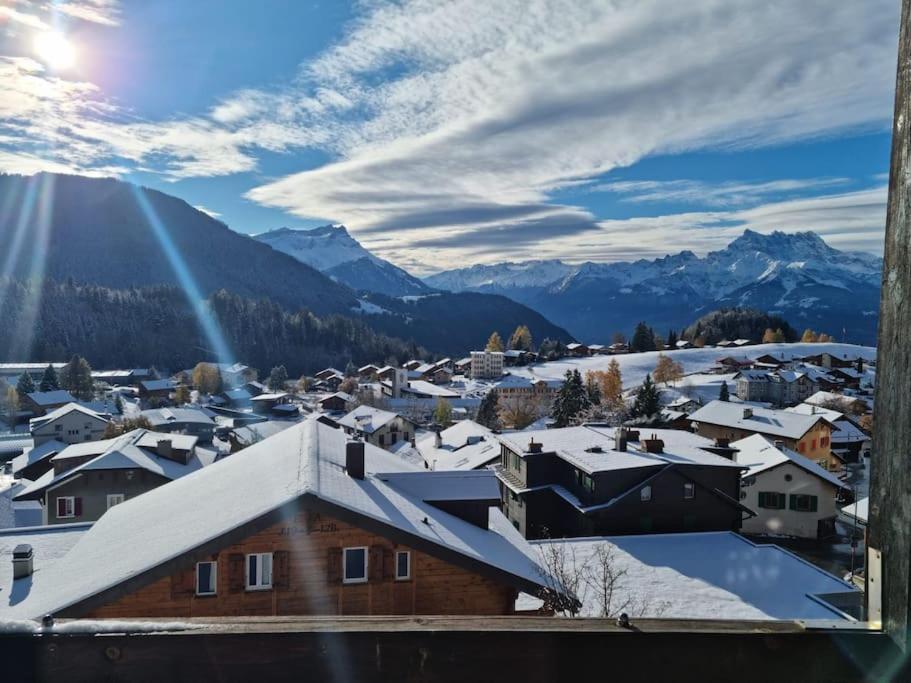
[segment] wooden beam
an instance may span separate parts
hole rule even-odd
[[[883,626],[887,633],[903,645],[908,641],[909,611],[911,607],[911,463],[911,320],[911,169],[911,49],[911,0],[903,0],[901,16],[893,131],[878,342],[876,394],[874,417],[874,452],[872,462],[870,519],[868,543],[868,579],[880,570],[870,556],[881,552],[881,586],[869,585],[871,618],[876,619],[877,596],[881,597]]]

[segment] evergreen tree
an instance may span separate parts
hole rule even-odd
[[[284,390],[285,385],[288,380],[288,373],[284,365],[280,365],[272,368],[267,383],[270,390],[274,392]]]
[[[719,401],[729,402],[729,390],[726,381],[723,381],[719,391]]]
[[[491,389],[483,398],[479,407],[476,419],[478,423],[490,429],[495,430],[500,428],[498,412],[499,395],[496,389]]]
[[[532,351],[532,337],[529,328],[525,325],[519,325],[515,330],[509,340],[508,348],[516,350]]]
[[[60,389],[60,383],[56,371],[50,363],[45,370],[39,385],[39,391],[44,392],[54,391]]]
[[[502,352],[504,348],[502,340],[498,332],[494,331],[490,336],[485,347],[487,351],[496,352]]]
[[[667,340],[666,344],[667,348],[672,350],[676,348],[676,346],[678,339],[677,332],[672,329],[668,333]]]
[[[25,370],[19,377],[17,382],[16,389],[20,397],[36,391],[36,386],[34,381],[30,374]]]
[[[571,424],[580,414],[591,406],[591,402],[580,374],[578,370],[571,371],[567,370],[563,385],[555,398],[552,411],[555,427],[565,427]]]
[[[647,374],[643,383],[640,387],[637,393],[632,413],[638,417],[649,417],[658,413],[660,409],[659,398],[659,394],[656,386],[652,381],[650,374]]]
[[[74,355],[60,373],[58,388],[63,388],[76,398],[88,402],[94,398],[94,382],[91,375],[91,368],[87,361],[78,355]]]
[[[635,329],[629,345],[630,351],[635,352],[639,352],[652,351],[656,350],[655,336],[653,331],[643,322],[639,322]]]
[[[19,393],[15,387],[7,385],[4,394],[0,397],[3,401],[3,411],[9,428],[13,429],[20,406],[20,402]]]
[[[591,405],[601,405],[602,396],[600,384],[601,380],[600,376],[590,371],[586,373],[585,380],[585,387],[588,398]]]
[[[357,375],[357,368],[353,362],[349,360],[346,365],[344,372],[346,377],[353,377]]]
[[[125,405],[122,397],[119,393],[116,394],[115,403],[116,410],[118,414],[122,415],[125,409]]]

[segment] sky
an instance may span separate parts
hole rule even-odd
[[[254,234],[277,228],[343,224],[365,247],[418,275],[480,263],[558,258],[573,262],[651,258],[687,249],[700,254],[723,247],[747,227],[760,232],[814,230],[836,248],[882,253],[900,3],[896,0],[742,0],[401,0],[397,2],[187,0],[0,0],[0,171],[29,174],[44,170],[121,178],[178,196],[240,232]]]

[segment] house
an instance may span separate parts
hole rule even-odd
[[[843,468],[843,463],[831,450],[831,437],[834,426],[821,415],[804,415],[778,410],[751,406],[715,400],[709,403],[690,416],[697,434],[709,439],[733,442],[755,434],[761,434],[773,440],[781,440],[784,446],[793,450],[831,471]]]
[[[872,438],[848,416],[838,411],[820,407],[813,404],[803,403],[785,410],[805,415],[821,415],[836,427],[832,432],[831,441],[832,450],[845,462],[859,462],[862,457],[869,457],[872,449]]]
[[[697,400],[684,395],[676,398],[665,406],[668,409],[685,413],[688,415],[691,414],[700,408],[702,404]]]
[[[55,390],[46,392],[34,392],[26,394],[21,398],[21,405],[22,409],[32,413],[35,416],[44,416],[49,412],[69,404],[77,401],[67,390]]]
[[[581,343],[573,342],[566,345],[566,349],[569,355],[575,357],[587,357],[591,354],[588,346]]]
[[[120,369],[100,371],[92,371],[91,375],[94,382],[101,382],[113,386],[138,386],[140,382],[148,380],[155,379],[153,370],[150,368],[134,368],[130,369]]]
[[[262,394],[267,393],[268,389],[266,385],[258,381],[248,381],[243,384],[241,388],[245,389],[253,398]]]
[[[452,381],[453,373],[451,369],[447,366],[436,366],[426,376],[429,382],[439,385],[448,384]]]
[[[433,470],[470,470],[484,468],[500,459],[500,444],[492,430],[476,422],[467,419],[458,422],[449,428],[437,431],[417,443],[417,448],[423,459],[427,468]]]
[[[746,468],[741,481],[741,501],[757,515],[743,522],[743,532],[752,534],[806,538],[821,540],[835,535],[835,521],[837,514],[836,499],[847,487],[839,478],[813,461],[786,447],[782,441],[773,441],[762,435],[756,434],[730,444],[736,450],[735,461]]]
[[[68,444],[101,439],[110,421],[104,415],[84,407],[77,403],[69,403],[40,417],[32,418],[29,422],[29,430],[35,446],[40,446],[46,442],[54,440]]]
[[[429,398],[447,398],[445,399],[459,398],[461,395],[457,392],[429,382],[421,380],[413,380],[408,383],[408,386],[401,389],[401,396],[406,397]]]
[[[741,348],[753,344],[751,340],[743,338],[733,340],[732,346],[736,348]]]
[[[289,413],[297,412],[296,407],[292,404],[293,396],[286,392],[275,392],[271,393],[264,393],[251,397],[251,402],[254,411],[258,414],[282,413],[285,412]]]
[[[503,352],[489,351],[471,351],[470,377],[474,379],[492,379],[500,377],[503,373],[504,361],[504,356]]]
[[[402,367],[407,371],[411,371],[416,370],[423,365],[422,361],[413,359],[404,363]]]
[[[356,398],[344,392],[336,392],[319,399],[317,403],[322,411],[338,412],[349,411],[355,402]]]
[[[605,345],[599,344],[591,344],[588,345],[591,355],[608,355],[610,352],[610,347]]]
[[[293,421],[283,420],[268,420],[262,422],[235,427],[230,430],[228,438],[231,444],[231,452],[233,453],[258,443],[280,432],[293,426],[298,423]]]
[[[664,407],[659,412],[659,417],[662,426],[670,429],[681,430],[689,432],[692,425],[689,416],[686,412],[671,409]]]
[[[394,456],[363,442],[348,442],[343,432],[308,419],[199,472],[119,505],[105,515],[60,558],[26,578],[28,586],[2,585],[0,589],[23,595],[21,601],[0,604],[0,619],[29,619],[44,616],[98,618],[171,618],[234,616],[434,614],[495,615],[512,614],[518,593],[553,594],[554,581],[535,559],[531,549],[496,509],[497,483],[491,472],[417,472]]]
[[[816,374],[802,369],[787,369],[781,366],[771,370],[765,368],[757,369],[758,363],[754,363],[754,369],[738,371],[734,376],[736,394],[741,400],[751,402],[766,402],[781,406],[793,405],[802,401],[817,391],[819,386],[815,378]]]
[[[861,415],[872,410],[871,402],[863,398],[856,396],[851,396],[829,391],[819,391],[804,400],[804,403],[821,407],[826,407],[836,405],[840,406],[840,412],[857,415]]]
[[[522,375],[506,374],[491,384],[491,389],[496,389],[500,397],[507,399],[522,396],[538,396],[547,401],[552,400],[563,384],[563,380],[548,380],[541,378],[534,378]]]
[[[232,364],[221,363],[215,364],[221,376],[222,382],[225,387],[237,387],[256,378],[256,370],[242,363],[237,362]]]
[[[314,376],[317,380],[326,380],[332,377],[339,376],[344,377],[344,373],[337,369],[332,367],[328,367],[316,373]]]
[[[503,494],[503,511],[526,538],[731,530],[739,530],[743,514],[752,514],[739,502],[740,466],[705,449],[714,444],[693,434],[677,430],[653,429],[641,433],[631,430],[584,426],[503,434],[498,437],[501,445],[500,463],[495,466]]]
[[[470,374],[471,366],[471,357],[466,357],[454,362],[454,370],[455,374],[465,375],[466,376]]]
[[[829,352],[822,352],[818,354],[814,354],[803,357],[805,362],[820,366],[828,369],[856,367],[859,365],[861,370],[865,361],[862,356],[857,356],[853,358],[849,358],[846,353],[840,357]]]
[[[252,396],[247,389],[240,387],[228,389],[222,392],[219,396],[226,405],[235,408],[240,408],[249,407]]]
[[[576,575],[582,571],[598,573],[602,566],[598,557],[610,557],[609,570],[613,576],[611,601],[612,609],[645,618],[716,621],[818,620],[843,622],[859,619],[863,593],[841,579],[777,545],[755,543],[732,531],[637,535],[531,541],[531,545],[539,556],[567,558],[567,574]],[[581,617],[602,617],[604,600],[588,582],[582,581],[578,590]],[[522,594],[516,608],[527,612],[540,606],[540,600]]]
[[[52,468],[17,494],[13,500],[38,500],[44,506],[44,524],[62,524],[97,520],[110,508],[199,469],[213,461],[215,453],[197,453],[195,437],[158,433],[143,429],[139,429],[111,439],[68,446],[51,458]]]
[[[388,448],[402,441],[408,442],[413,440],[415,436],[416,426],[412,421],[395,413],[365,405],[361,405],[339,419],[338,423],[348,435],[361,438],[373,445],[382,448]]]
[[[679,350],[683,350],[685,349],[692,348],[691,342],[684,340],[678,340],[675,344],[675,348]]]
[[[765,370],[757,370],[749,369],[736,372],[733,377],[735,395],[743,401],[750,402],[762,402],[766,401],[769,394],[769,387],[770,381],[768,372]]]
[[[139,383],[139,394],[140,398],[147,401],[152,400],[167,401],[176,390],[178,386],[172,379],[157,379],[155,380],[146,380]]]
[[[363,380],[372,380],[376,378],[381,369],[380,367],[372,364],[368,364],[359,368],[358,369],[358,377]]]
[[[203,408],[193,407],[167,407],[142,411],[141,416],[146,418],[154,431],[158,433],[177,434],[196,437],[201,443],[208,443],[212,441],[215,427],[214,414],[210,411]]]
[[[725,372],[737,372],[746,369],[751,368],[753,363],[751,359],[744,357],[726,356],[716,360],[715,364]]]

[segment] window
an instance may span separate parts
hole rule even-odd
[[[815,450],[817,446],[817,440],[814,438],[811,443],[811,450]]]
[[[411,560],[410,551],[396,551],[395,560],[395,580],[406,580],[411,578]]]
[[[343,583],[365,583],[367,580],[367,570],[368,556],[366,547],[344,548],[343,566],[344,570],[343,579]]]
[[[805,443],[801,442],[798,445],[798,452],[803,453],[805,450]]]
[[[695,498],[695,487],[694,483],[690,482],[684,482],[684,494],[683,496],[685,500],[689,500]]]
[[[801,512],[815,512],[818,508],[818,500],[816,496],[804,494],[791,494],[789,501],[789,509]]]
[[[646,485],[640,489],[640,500],[643,502],[647,502],[651,500],[652,496],[652,489],[650,485]]]
[[[116,494],[107,494],[107,510],[114,506],[123,503],[125,499],[125,495],[121,493]]]
[[[76,516],[76,506],[74,497],[57,497],[56,502],[57,518],[72,518]]]
[[[196,595],[202,596],[209,595],[215,595],[217,591],[217,563],[213,561],[197,562],[196,569]]]
[[[271,588],[272,582],[272,553],[247,554],[247,567],[246,586],[247,590],[266,590]]]
[[[823,447],[827,446],[830,442],[830,438],[827,436],[820,438],[820,446]]]
[[[785,505],[785,494],[777,492],[759,492],[758,497],[758,507],[768,509],[784,509]]]

